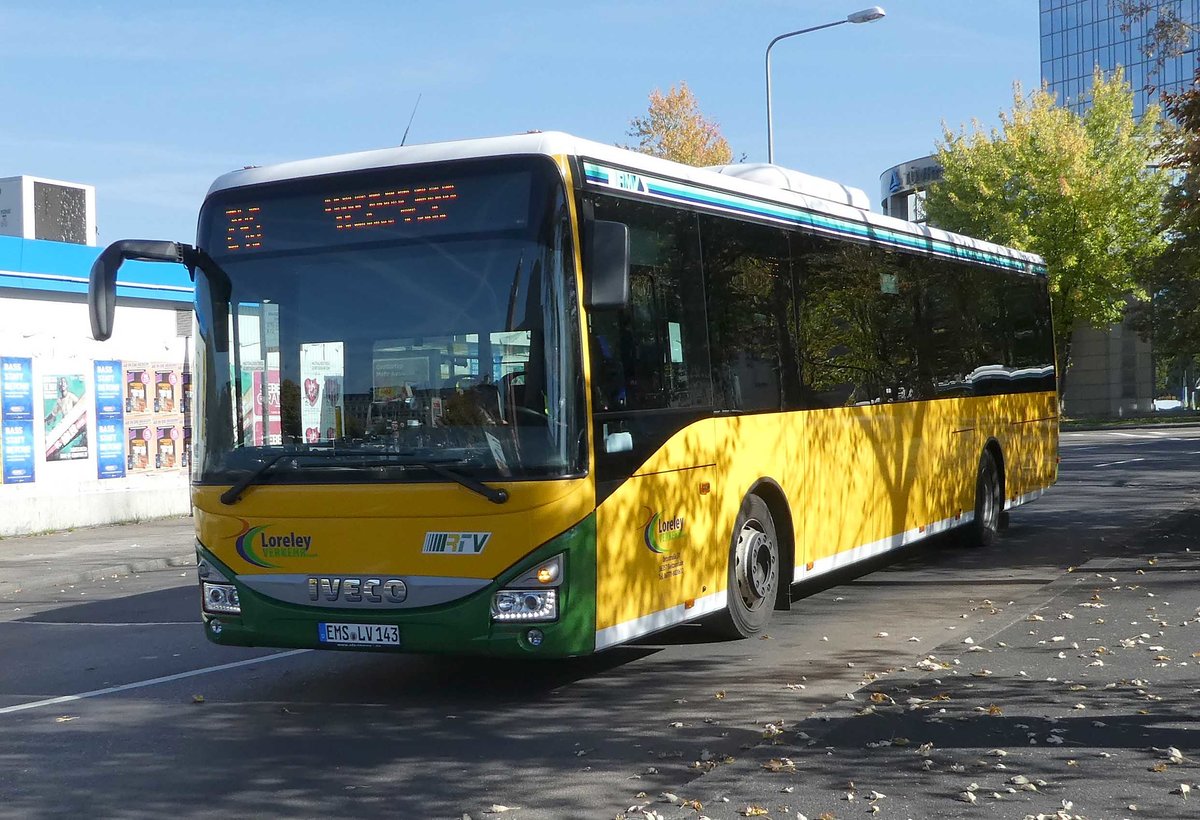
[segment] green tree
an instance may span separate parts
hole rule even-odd
[[[1153,341],[1156,356],[1160,362],[1190,361],[1200,348],[1200,86],[1194,85],[1179,94],[1165,96],[1166,108],[1174,128],[1165,128],[1162,149],[1162,165],[1173,177],[1163,213],[1162,229],[1169,241],[1168,246],[1142,276],[1142,285],[1150,298],[1137,307],[1135,322],[1143,336]]]
[[[1081,322],[1101,328],[1121,320],[1130,296],[1144,297],[1138,276],[1164,249],[1160,220],[1167,183],[1166,173],[1154,166],[1159,118],[1156,107],[1149,108],[1139,123],[1133,117],[1132,93],[1119,70],[1109,78],[1097,69],[1093,81],[1091,106],[1081,115],[1059,106],[1044,88],[1025,97],[1017,84],[1012,112],[1001,114],[1001,127],[986,133],[978,123],[956,134],[946,128],[936,156],[944,170],[943,180],[929,189],[924,208],[930,224],[1040,254],[1046,261],[1049,274],[1059,372],[1059,393],[1062,397],[1070,364],[1073,331]]]
[[[732,152],[717,123],[704,117],[700,111],[696,98],[685,82],[681,82],[678,87],[673,87],[665,94],[656,89],[650,93],[647,115],[632,118],[627,134],[637,140],[636,145],[623,146],[643,153],[695,166],[729,164],[732,159]]]

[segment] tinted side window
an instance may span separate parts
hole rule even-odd
[[[797,235],[793,237],[793,263],[796,269],[799,308],[803,385],[806,407],[825,407],[882,403],[913,399],[918,394],[917,312],[922,286],[906,268],[902,256],[866,246],[837,242],[820,237]]]
[[[717,410],[766,411],[800,407],[800,382],[788,233],[781,229],[711,216],[700,216],[700,225],[712,347],[713,380]]]
[[[590,338],[599,479],[604,480],[627,476],[675,432],[695,419],[712,413],[712,391],[698,231],[695,214],[662,206],[598,196],[594,203],[595,218],[621,222],[629,226],[631,239],[631,305],[620,311],[593,311],[590,316]],[[627,432],[632,439],[632,451],[607,453],[606,436]]]

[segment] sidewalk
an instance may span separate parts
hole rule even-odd
[[[996,601],[1004,620],[976,634],[961,627],[949,641],[810,715],[764,715],[764,741],[725,765],[704,764],[712,770],[677,790],[675,803],[652,795],[629,818],[734,820],[746,816],[829,818],[868,816],[904,818],[1195,818],[1200,810],[1200,724],[1195,703],[1200,692],[1200,510],[1190,510],[1137,537],[1122,557],[1098,559],[1067,573],[1020,603]]]
[[[195,566],[194,521],[189,516],[90,528],[40,535],[0,538],[0,596],[22,590],[42,589],[96,580],[115,575],[125,575],[170,567]]]

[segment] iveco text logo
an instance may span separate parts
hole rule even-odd
[[[392,604],[403,602],[407,596],[407,588],[405,582],[399,579],[389,579],[346,577],[308,577],[307,582],[310,601],[358,603],[366,605],[387,603]]]

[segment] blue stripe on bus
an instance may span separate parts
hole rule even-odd
[[[639,178],[650,195],[687,204],[702,205],[748,215],[763,217],[812,228],[821,232],[873,241],[959,259],[966,259],[1021,272],[1029,270],[1045,276],[1045,266],[1018,259],[929,237],[909,235],[886,228],[800,209],[795,207],[710,191],[680,183],[651,178],[629,171]],[[585,179],[611,188],[611,170],[585,162]]]

